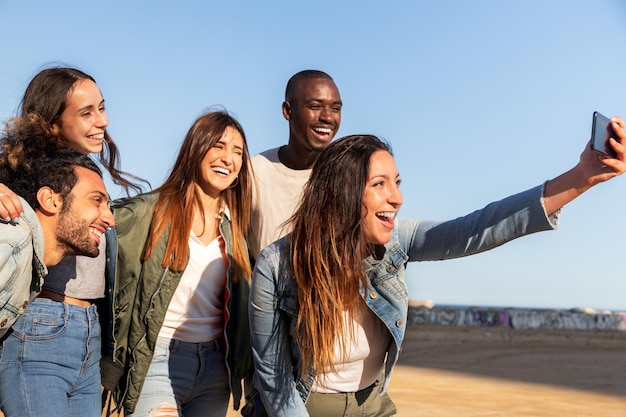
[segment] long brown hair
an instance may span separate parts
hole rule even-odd
[[[153,216],[151,228],[141,260],[148,259],[152,251],[169,224],[170,232],[162,265],[177,271],[183,271],[189,257],[189,248],[188,241],[192,226],[194,208],[201,208],[201,202],[196,185],[201,163],[206,154],[221,138],[228,127],[234,128],[242,136],[244,145],[242,166],[234,185],[221,192],[220,199],[229,209],[232,222],[233,257],[234,261],[235,279],[242,276],[249,280],[251,269],[245,238],[250,225],[251,177],[250,157],[244,131],[240,123],[225,111],[218,110],[205,113],[196,120],[187,133],[171,172],[166,181],[156,189],[160,194]],[[199,211],[204,217],[204,210]]]
[[[24,117],[33,113],[38,115],[45,121],[51,125],[57,123],[67,104],[67,100],[78,81],[88,79],[97,84],[94,78],[78,69],[67,67],[51,67],[43,70],[33,77],[26,89],[22,99],[20,115]],[[147,181],[125,172],[120,169],[120,157],[118,147],[105,129],[103,149],[98,156],[99,163],[108,171],[114,183],[122,187],[129,196],[131,191],[141,192],[143,187],[139,184],[142,182],[149,185]]]
[[[311,176],[304,189],[300,205],[291,219],[293,231],[288,240],[289,253],[294,277],[298,286],[299,311],[295,332],[296,341],[302,354],[302,375],[307,375],[307,370],[312,369],[316,374],[334,370],[334,351],[336,340],[345,354],[348,339],[352,334],[344,321],[345,311],[351,319],[356,317],[360,296],[360,286],[367,287],[368,283],[365,275],[364,260],[375,248],[364,239],[362,223],[363,197],[366,182],[369,174],[370,158],[374,152],[383,150],[391,153],[389,145],[372,135],[352,135],[334,141],[321,153],[313,168]]]

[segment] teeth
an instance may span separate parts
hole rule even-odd
[[[91,139],[96,140],[103,140],[104,138],[104,133],[100,134],[90,136]]]
[[[391,218],[392,220],[395,216],[395,212],[382,212],[375,214],[379,217]]]
[[[319,133],[330,134],[332,130],[329,128],[314,128],[314,132],[315,131]]]
[[[90,228],[91,233],[97,236],[98,237],[100,237],[104,234],[98,230],[92,228],[91,230]]]
[[[221,174],[228,175],[230,174],[230,171],[224,168],[218,167],[214,167],[213,170],[214,171]]]

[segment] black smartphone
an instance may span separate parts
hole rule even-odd
[[[609,146],[609,138],[612,137],[617,140],[612,128],[611,127],[609,118],[606,117],[596,111],[593,114],[592,131],[591,144],[591,148],[612,158],[617,156],[615,151]]]

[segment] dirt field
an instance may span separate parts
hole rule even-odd
[[[518,417],[626,417],[626,332],[556,331],[526,331],[503,328],[470,328],[414,327],[407,334],[407,340],[400,360],[401,364],[393,373],[389,394],[398,407],[398,416],[461,417],[490,417],[495,416]]]
[[[507,328],[414,327],[409,328],[399,365],[394,369],[389,392],[398,409],[398,417],[607,417],[626,417],[626,332],[548,331],[526,331]],[[228,417],[239,416],[237,412],[229,412]]]
[[[404,349],[391,381],[390,395],[396,404],[399,417],[565,417],[626,417],[626,332],[558,331],[528,331],[505,328],[420,327],[409,328]],[[240,416],[238,412],[230,411],[228,417]]]

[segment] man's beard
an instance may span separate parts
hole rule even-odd
[[[94,257],[98,256],[99,252],[98,246],[91,236],[90,227],[90,223],[82,219],[73,216],[70,209],[62,211],[57,227],[57,240],[66,256],[71,255],[81,255],[90,257]]]

